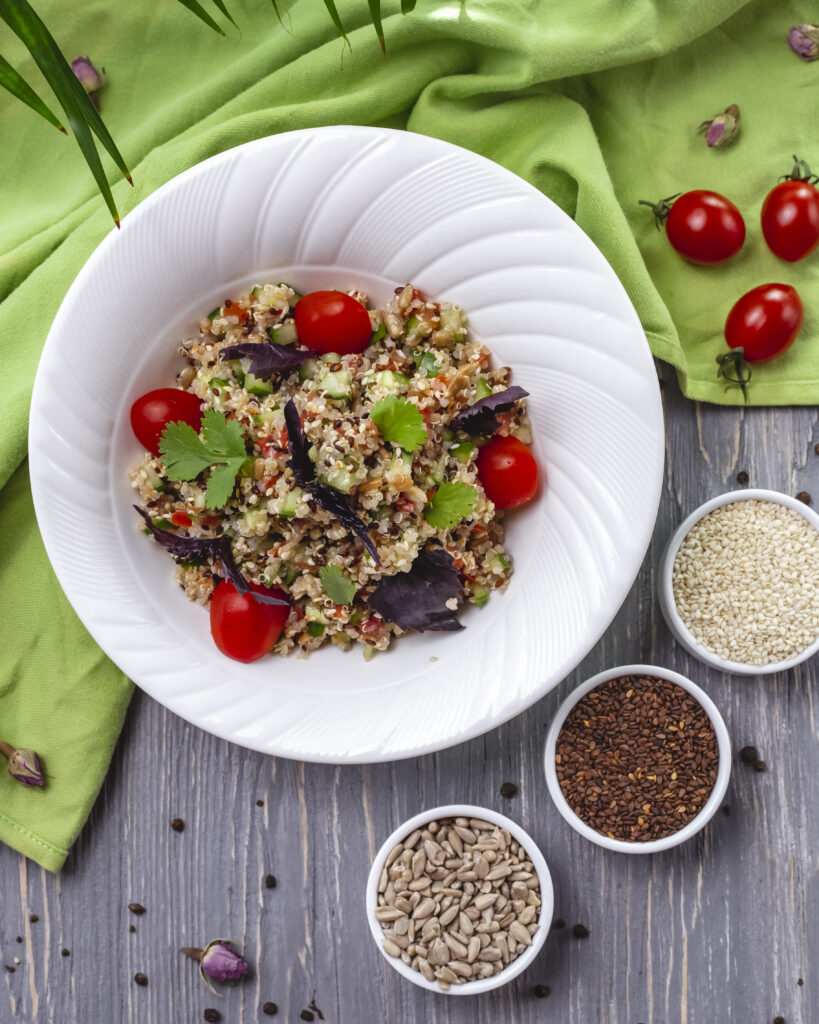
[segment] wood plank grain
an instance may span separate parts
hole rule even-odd
[[[186,724],[143,695],[136,696],[104,790],[63,873],[56,879],[5,848],[0,849],[0,960],[16,970],[0,972],[0,1024],[49,1024],[201,1021],[205,1007],[218,1007],[224,1022],[298,1021],[312,998],[332,1024],[532,1024],[550,1019],[568,1024],[702,1024],[706,1021],[764,1024],[780,1013],[791,1024],[815,1024],[819,1017],[819,818],[815,794],[819,763],[816,661],[781,676],[740,679],[707,670],[672,642],[654,599],[655,571],[662,547],[678,521],[704,499],[736,486],[736,473],[747,470],[751,485],[819,494],[819,423],[816,409],[727,409],[689,404],[669,379],[664,390],[667,415],[667,473],[654,540],[638,579],[609,631],[569,679],[527,712],[485,736],[434,755],[387,765],[336,767],[278,761],[229,745]],[[686,846],[649,858],[602,852],[569,830],[550,802],[541,771],[542,745],[550,718],[571,686],[604,667],[638,660],[666,665],[693,677],[708,690],[724,713],[735,748],[753,742],[769,765],[764,775],[736,762],[725,804],[731,807]],[[556,891],[556,915],[569,925],[553,931],[533,968],[503,989],[477,998],[446,998],[412,987],[387,966],[370,938],[363,910],[363,888],[372,854],[396,824],[425,807],[463,800],[503,810],[530,830],[549,862]],[[218,999],[203,989],[195,967],[176,951],[219,935],[240,939],[253,968],[250,979]],[[510,779],[520,786],[511,801],[500,797],[500,785]],[[279,1018],[263,1017],[260,1006],[270,999],[279,1005]],[[571,924],[586,924],[589,938],[574,939]],[[131,900],[148,908],[141,918],[127,912]],[[552,993],[541,1000],[532,992],[536,984],[549,985]],[[168,827],[175,815],[187,822],[181,835]],[[147,988],[132,981],[138,970],[149,976]],[[278,880],[273,890],[263,884],[269,872]]]

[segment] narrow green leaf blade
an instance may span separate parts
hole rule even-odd
[[[277,18],[280,24],[283,25],[283,23],[277,0],[271,0],[272,5]]]
[[[225,35],[224,31],[202,6],[197,0],[177,0],[181,4],[203,21],[209,27],[221,35]]]
[[[349,46],[349,40],[335,5],[334,0],[323,0],[325,6],[331,19],[339,34]]]
[[[368,0],[368,4],[372,21],[383,53],[385,53],[385,43],[381,13],[381,5],[380,0]]]
[[[401,0],[401,11],[403,15],[409,14],[413,11],[416,5],[416,0]]]
[[[213,2],[224,16],[229,20],[234,27],[238,30],[238,25],[230,13],[223,0],[213,0]]]
[[[20,75],[4,58],[0,55],[0,85],[41,115],[46,120],[62,132],[67,134],[65,129],[58,119],[44,102]]]

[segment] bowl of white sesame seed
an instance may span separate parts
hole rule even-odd
[[[726,672],[749,675],[771,674],[792,668],[819,652],[819,516],[801,501],[773,490],[752,489],[729,492],[704,503],[686,518],[672,536],[662,558],[659,577],[660,608],[672,633],[682,646],[701,661]]]

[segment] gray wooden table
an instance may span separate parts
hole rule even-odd
[[[664,386],[667,423],[667,472],[655,537],[637,582],[607,634],[571,677],[527,712],[481,738],[437,754],[392,764],[340,768],[275,760],[229,745],[187,724],[137,692],[107,780],[87,827],[59,878],[49,875],[4,847],[0,849],[0,958],[5,965],[20,957],[15,973],[0,972],[0,1022],[34,1024],[193,1024],[217,1006],[224,1022],[298,1021],[312,999],[331,1024],[532,1024],[537,1021],[589,1024],[764,1024],[781,1014],[789,1024],[817,1024],[819,1017],[819,752],[816,729],[817,663],[774,677],[731,678],[706,670],[672,642],[656,605],[653,576],[663,544],[682,516],[704,500],[736,485],[737,472],[747,470],[752,485],[819,494],[817,409],[737,410],[693,405],[670,379]],[[546,726],[568,688],[605,667],[630,662],[658,663],[689,674],[710,692],[726,718],[735,749],[754,743],[769,767],[762,775],[736,760],[723,812],[689,845],[650,858],[606,853],[574,834],[549,801],[540,766]],[[363,911],[363,889],[371,856],[394,826],[425,807],[460,801],[496,807],[520,822],[536,839],[551,866],[556,892],[555,915],[569,926],[552,931],[534,967],[505,988],[476,998],[447,998],[409,985],[386,964],[370,938]],[[195,966],[176,951],[222,935],[242,940],[253,969],[250,979],[217,1000],[202,987]],[[504,800],[498,791],[505,780],[519,784],[518,796]],[[579,921],[590,930],[586,939],[574,938],[571,926]],[[136,919],[126,908],[132,900],[148,908]],[[278,1017],[262,1015],[265,1001],[278,1003]],[[168,826],[179,815],[187,825],[180,835]],[[133,983],[137,971],[148,975],[146,988]],[[535,996],[535,985],[550,986],[548,997]],[[276,875],[277,887],[264,887],[267,873]]]

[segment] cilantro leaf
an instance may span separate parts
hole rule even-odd
[[[438,529],[451,529],[470,514],[477,500],[477,492],[473,486],[459,481],[445,482],[437,489],[424,509],[424,515],[428,523]]]
[[[371,418],[378,428],[383,438],[409,452],[417,451],[426,442],[427,432],[422,415],[415,405],[402,396],[390,395],[378,401],[371,409]]]
[[[335,604],[346,605],[351,604],[357,590],[356,584],[337,566],[332,565],[319,568],[319,574],[321,584],[326,594]]]
[[[229,500],[238,473],[247,456],[242,429],[236,421],[228,421],[223,413],[209,409],[204,413],[201,434],[197,434],[190,425],[181,421],[168,423],[162,433],[159,446],[168,477],[175,480],[191,480],[210,468],[205,499],[207,507],[214,509],[222,508]]]

